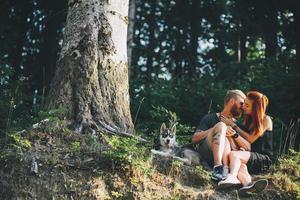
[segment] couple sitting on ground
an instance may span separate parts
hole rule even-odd
[[[204,116],[201,121],[195,133],[192,138],[192,143],[195,144],[195,149],[200,153],[202,158],[213,168],[211,179],[217,181],[220,188],[225,188],[242,184],[242,186],[238,191],[245,194],[249,192],[254,193],[260,192],[266,188],[268,184],[267,180],[263,179],[253,182],[251,178],[250,174],[258,173],[267,171],[270,166],[273,154],[272,143],[272,120],[270,116],[266,115],[266,110],[268,103],[268,98],[264,95],[255,91],[249,91],[246,96],[241,90],[229,90],[224,99],[224,109],[219,113],[211,113]],[[237,119],[243,114],[243,124],[238,124]]]

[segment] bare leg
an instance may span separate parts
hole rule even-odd
[[[229,142],[227,138],[225,138],[225,146],[222,158],[223,165],[225,166],[229,166],[229,154],[231,151],[231,147]]]
[[[250,152],[246,151],[231,151],[229,155],[230,163],[230,174],[235,177],[237,177],[239,171],[242,164],[246,164],[248,161],[250,157]]]
[[[252,180],[247,168],[247,165],[242,163],[238,172],[238,173],[237,177],[243,186],[245,186],[251,183],[252,181]]]
[[[216,124],[212,130],[212,131],[207,137],[208,141],[213,153],[214,160],[214,164],[215,166],[220,165],[222,165],[222,159],[225,147],[226,131],[227,127],[225,123],[221,122],[220,122]]]
[[[230,167],[230,172],[225,180],[219,182],[218,185],[220,188],[224,188],[229,187],[233,185],[240,184],[242,180],[243,181],[242,184],[248,184],[249,178],[251,183],[251,178],[247,170],[247,168],[246,164],[248,161],[250,156],[250,152],[244,151],[232,151],[229,153]],[[238,173],[240,173],[239,176],[241,179],[240,181],[238,178]]]

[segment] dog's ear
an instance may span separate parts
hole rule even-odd
[[[174,135],[175,133],[176,135],[176,123],[172,126],[171,131]]]
[[[163,123],[160,128],[160,134],[161,134],[166,130],[166,126],[165,123]]]

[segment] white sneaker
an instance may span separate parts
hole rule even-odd
[[[236,178],[238,177],[235,177],[230,174],[228,174],[227,178],[224,180],[219,182],[218,184],[218,188],[223,189],[227,188],[231,186],[236,186],[241,184],[241,182]]]

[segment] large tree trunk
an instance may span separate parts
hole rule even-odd
[[[64,42],[57,65],[57,69],[52,83],[48,101],[48,108],[51,109],[61,106],[67,109],[67,114],[68,118],[74,121],[78,132],[94,129],[104,129],[113,132],[126,132],[132,133],[133,127],[130,111],[129,102],[128,79],[127,52],[127,47],[126,42],[127,38],[128,10],[128,0],[111,0],[107,1],[97,0],[69,0],[68,5],[68,13],[64,36]]]
[[[274,4],[274,2],[272,2],[271,1],[270,6],[267,10],[267,15],[266,13],[264,32],[266,48],[265,51],[266,58],[269,58],[276,59],[277,49],[277,29],[278,23],[277,14],[277,10]]]
[[[33,69],[30,73],[33,75],[33,79],[35,84],[35,88],[36,88],[44,94],[47,85],[49,86],[55,72],[55,63],[58,57],[57,53],[59,48],[58,42],[60,33],[57,31],[63,27],[66,16],[65,12],[60,12],[62,7],[66,8],[66,2],[59,0],[54,0],[51,4],[45,1],[41,1],[41,5],[45,10],[46,19],[45,22],[45,28],[41,34],[42,40],[39,54],[37,59],[41,61],[39,64],[38,68]],[[42,104],[43,106],[43,101]]]
[[[238,37],[238,62],[245,61],[246,59],[246,33],[244,28],[242,27],[238,34],[239,34]]]
[[[295,29],[296,35],[295,33],[296,37],[296,62],[299,67],[300,63],[300,37],[299,39],[300,31],[300,4],[299,2],[296,4],[297,6],[298,7],[294,6],[296,7],[294,12],[295,14],[295,26],[294,24],[296,31]]]
[[[197,59],[198,51],[197,53],[198,45],[198,40],[200,25],[199,27],[200,15],[201,11],[200,10],[200,1],[198,0],[192,0],[191,9],[191,30],[190,55],[190,62],[189,66],[188,71],[189,76],[192,77],[196,76],[196,67],[198,63],[197,64]]]
[[[147,56],[147,62],[146,66],[147,70],[147,77],[150,82],[152,80],[153,66],[153,60],[155,56],[154,50],[155,44],[155,37],[156,19],[155,15],[156,7],[156,0],[152,0],[150,6],[151,4],[151,11],[149,17],[149,42]]]
[[[129,13],[128,17],[129,21],[128,29],[127,42],[127,54],[128,58],[129,74],[131,74],[132,68],[133,68],[131,63],[132,57],[132,51],[134,44],[134,26],[135,16],[136,4],[136,0],[129,0]]]

